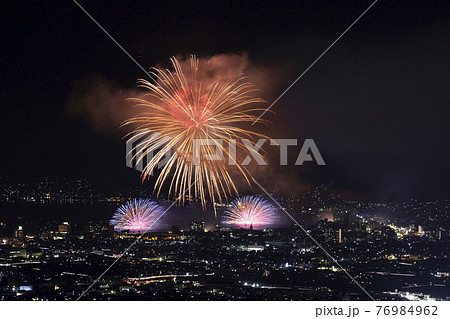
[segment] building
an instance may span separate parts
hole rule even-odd
[[[68,222],[64,222],[58,226],[58,232],[62,234],[68,234],[70,231],[70,223]]]
[[[196,222],[192,221],[191,223],[190,221],[190,230],[196,232],[204,232],[205,230],[205,223],[203,222]]]
[[[17,238],[23,238],[24,236],[23,228],[22,226],[18,226],[16,230],[14,232],[14,237]]]
[[[265,248],[265,246],[261,245],[247,245],[245,246],[241,246],[237,248],[237,250],[242,251],[263,251]]]

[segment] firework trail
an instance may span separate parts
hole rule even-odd
[[[242,123],[250,123],[258,119],[251,113],[262,110],[256,106],[266,101],[255,96],[257,90],[241,75],[233,77],[228,76],[220,77],[206,76],[212,70],[210,65],[200,64],[198,59],[192,56],[188,67],[182,67],[176,58],[172,58],[173,71],[156,68],[152,68],[152,74],[157,80],[157,85],[140,79],[140,87],[148,89],[150,93],[143,99],[128,99],[146,110],[143,114],[127,120],[124,125],[136,124],[137,128],[129,135],[136,137],[150,131],[158,133],[135,147],[145,151],[135,155],[136,162],[140,162],[148,154],[155,154],[145,166],[141,176],[143,180],[150,176],[169,150],[174,150],[166,164],[161,171],[155,183],[158,196],[164,183],[169,183],[169,193],[182,194],[187,191],[188,196],[199,197],[205,208],[207,195],[213,203],[233,193],[238,194],[235,184],[232,179],[228,165],[230,156],[227,145],[233,145],[235,150],[243,151],[246,157],[249,153],[241,139],[268,138],[260,134],[241,128]],[[235,161],[231,164],[239,170],[239,175],[243,175],[248,184],[250,184],[250,174],[246,168]],[[194,140],[200,139],[212,141],[215,145],[205,145],[194,150]],[[215,153],[218,148],[225,155],[222,159]],[[194,163],[193,155],[199,152]],[[268,124],[264,119],[257,122]],[[195,187],[187,189],[193,182]],[[230,143],[230,140],[236,140],[235,144]],[[219,140],[223,143],[215,142]]]
[[[244,196],[233,201],[230,208],[227,209],[224,214],[224,223],[226,224],[244,226],[248,226],[252,225],[256,227],[273,224],[277,219],[276,210],[270,203],[260,196]]]
[[[133,199],[118,208],[116,212],[113,216],[110,222],[114,227],[115,230],[120,232],[125,231],[136,233],[141,233],[151,228],[161,216],[163,212],[162,208],[155,202],[145,199]]]

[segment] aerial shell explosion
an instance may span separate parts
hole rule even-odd
[[[234,152],[239,151],[246,156],[250,153],[241,139],[269,138],[250,129],[242,128],[242,124],[255,122],[267,124],[268,122],[257,117],[264,108],[259,107],[266,102],[257,96],[258,91],[243,75],[218,77],[208,76],[209,72],[214,72],[214,66],[200,62],[193,55],[189,62],[182,61],[183,67],[175,57],[171,59],[173,70],[153,68],[151,72],[157,83],[139,80],[141,86],[150,92],[143,98],[134,98],[128,99],[138,107],[144,108],[145,112],[124,122],[123,125],[134,125],[134,130],[128,136],[134,138],[142,136],[149,132],[155,133],[134,147],[135,154],[133,158],[137,163],[143,161],[149,153],[153,155],[145,164],[141,176],[143,180],[150,177],[166,155],[171,154],[168,160],[161,170],[155,182],[155,190],[159,196],[163,185],[167,184],[169,194],[175,194],[183,203],[188,198],[200,198],[203,207],[205,207],[207,195],[213,203],[228,195],[238,194],[230,169],[230,164],[237,169],[237,176],[244,179],[249,185],[251,175],[247,169],[234,160],[227,145],[233,145]],[[194,150],[194,140],[211,140],[213,145],[204,145]],[[199,153],[194,162],[195,151]],[[217,150],[225,156],[219,156]],[[144,150],[138,154],[137,149]]]
[[[153,228],[157,221],[159,220],[163,213],[162,207],[155,202],[148,199],[133,199],[120,206],[117,210],[110,221],[110,224],[114,226],[115,231],[122,232],[127,231],[133,233],[143,233]]]
[[[260,196],[246,196],[239,198],[232,202],[230,207],[224,212],[224,216],[223,218],[224,224],[233,225],[244,227],[250,227],[248,226],[259,227],[273,225],[277,220],[276,209],[266,200]]]

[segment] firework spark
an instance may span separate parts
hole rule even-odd
[[[145,199],[133,199],[118,208],[116,212],[113,216],[110,222],[114,227],[115,230],[120,232],[125,231],[136,233],[141,233],[150,229],[156,222],[159,219],[163,212],[162,208],[155,202]]]
[[[145,108],[146,112],[125,122],[124,125],[136,124],[137,128],[129,135],[137,137],[149,131],[160,133],[134,147],[145,150],[140,154],[135,155],[136,162],[140,162],[149,154],[155,154],[143,169],[142,176],[143,180],[149,177],[170,150],[175,150],[161,171],[155,183],[158,196],[163,185],[171,179],[169,186],[169,193],[182,194],[186,192],[190,199],[192,195],[200,198],[203,206],[206,206],[206,195],[214,202],[234,193],[238,193],[228,168],[230,155],[226,145],[233,145],[235,150],[241,150],[246,156],[250,153],[243,143],[241,139],[267,138],[259,133],[241,128],[242,123],[250,123],[258,119],[253,112],[262,110],[256,106],[266,102],[255,95],[257,90],[241,75],[234,77],[208,77],[212,65],[200,64],[198,59],[192,56],[188,67],[182,67],[177,58],[171,58],[174,71],[154,68],[152,73],[157,79],[157,85],[140,79],[140,86],[151,91],[144,99],[131,99],[137,106]],[[233,165],[250,185],[250,174],[247,169],[235,161]],[[214,145],[203,145],[199,150],[194,148],[194,141],[200,139],[213,141]],[[218,149],[228,156],[219,157],[216,152]],[[194,162],[193,155],[200,151]],[[268,124],[263,119],[257,122]],[[194,183],[192,190],[187,187]],[[236,144],[229,142],[236,139]],[[215,142],[219,140],[223,143]]]
[[[272,224],[276,221],[277,217],[275,208],[267,201],[263,197],[257,196],[244,196],[233,201],[230,208],[227,209],[224,214],[224,223],[226,224],[244,226],[248,226],[252,225],[257,227]]]

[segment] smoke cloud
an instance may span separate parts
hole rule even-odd
[[[142,112],[142,109],[134,108],[132,102],[127,102],[127,98],[150,98],[144,96],[147,92],[141,88],[125,89],[111,81],[99,76],[94,76],[76,81],[68,101],[66,110],[68,115],[75,118],[81,118],[90,123],[94,132],[109,136],[124,136],[127,132],[119,128],[122,122]],[[223,54],[199,58],[199,68],[206,79],[213,80],[220,78],[228,78],[243,74],[261,92],[257,94],[268,100],[272,100],[279,91],[280,81],[283,77],[280,70],[275,67],[269,67],[257,65],[251,61],[247,52],[241,53]],[[290,169],[286,166],[281,169],[277,163],[278,159],[276,146],[268,146],[268,141],[263,149],[271,148],[269,154],[264,154],[269,166],[262,166],[256,165],[254,160],[246,167],[255,179],[263,185],[270,185],[270,191],[305,190],[309,188],[309,183],[300,181],[294,169]],[[241,193],[254,192],[256,185],[252,182],[250,187],[236,167],[230,166],[229,172]],[[177,58],[184,72],[189,72],[190,57],[178,57]],[[166,68],[158,64],[158,68]]]
[[[143,98],[147,92],[138,88],[134,89],[126,89],[122,88],[113,82],[105,79],[99,76],[93,76],[76,81],[68,101],[66,110],[68,115],[77,118],[82,118],[91,124],[94,131],[104,135],[124,135],[123,131],[118,129],[123,121],[140,113],[140,110],[133,108],[133,104],[126,101],[127,98]],[[270,99],[277,85],[277,79],[281,73],[275,68],[259,66],[251,62],[248,53],[244,52],[243,53],[221,54],[208,57],[203,57],[199,58],[199,65],[205,77],[213,80],[219,78],[227,78],[242,74],[246,75],[249,82],[253,83],[257,89],[259,89],[262,97],[266,99]],[[188,66],[190,62],[190,57],[177,57],[183,69],[188,71]]]
[[[199,58],[199,68],[204,72],[203,77],[213,80],[220,78],[229,78],[241,74],[245,75],[248,81],[254,84],[264,98],[269,99],[280,90],[277,90],[281,80],[283,77],[283,73],[281,69],[277,67],[272,67],[259,65],[250,60],[248,52],[242,52],[240,53],[236,53],[220,54],[209,57],[205,57]],[[184,70],[189,69],[190,57],[176,57]]]
[[[140,92],[136,89],[124,89],[110,81],[98,76],[82,79],[75,83],[70,97],[68,101],[66,110],[68,115],[75,118],[81,118],[90,123],[94,131],[103,135],[123,135],[123,133],[119,128],[122,122],[138,113],[126,99],[132,97],[138,97],[143,96],[143,92]]]

